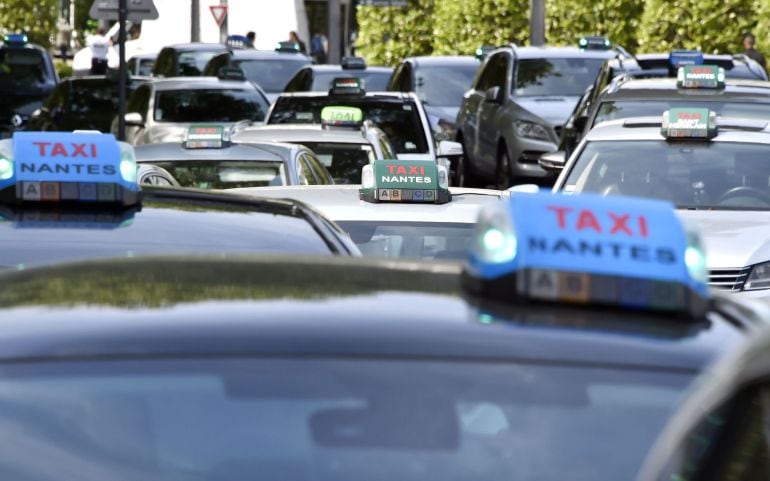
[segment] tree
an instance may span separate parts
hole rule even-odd
[[[648,0],[640,25],[639,44],[640,50],[649,52],[666,51],[679,48],[696,49],[710,53],[727,53],[741,50],[741,37],[743,32],[752,30],[756,23],[755,2],[761,3],[767,0]]]
[[[477,48],[483,45],[497,46],[512,42],[523,44],[527,42],[529,35],[529,0],[438,0],[435,6],[433,37],[433,51],[437,54],[473,54]]]
[[[756,49],[763,53],[767,57],[770,53],[770,3],[766,0],[756,0],[755,5],[756,18],[758,19],[757,23],[752,33],[754,33],[756,40]]]
[[[357,10],[357,19],[359,26],[359,34],[357,40],[357,50],[370,64],[389,65],[397,65],[404,57],[420,55],[430,55],[433,49],[432,28],[434,0],[410,0],[407,7],[393,7],[359,6]]]
[[[27,34],[31,42],[39,44],[49,48],[56,33],[56,24],[58,12],[58,0],[14,0],[0,2],[0,29],[5,33],[19,33],[23,32]]]
[[[579,37],[585,35],[600,35],[608,37],[613,43],[623,46],[630,51],[634,51],[637,46],[637,34],[640,21],[644,10],[645,0],[604,0],[598,1],[576,0],[551,0],[546,2],[546,35],[547,43],[557,45],[575,45]]]

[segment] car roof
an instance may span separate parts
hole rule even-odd
[[[221,89],[237,89],[250,90],[257,89],[251,81],[231,80],[221,80],[216,77],[167,77],[163,78],[152,79],[151,85],[158,91],[164,90]]]
[[[696,324],[630,311],[596,310],[574,306],[523,304],[499,307],[493,321],[479,322],[482,312],[475,300],[460,295],[460,265],[383,260],[347,260],[288,256],[223,258],[210,256],[137,258],[61,265],[0,273],[0,362],[25,360],[219,356],[377,356],[419,359],[467,359],[502,362],[571,363],[608,368],[671,370],[692,375],[717,355],[745,338],[740,330],[717,315]],[[121,295],[115,294],[115,285],[121,286]]]
[[[588,141],[626,140],[666,140],[661,133],[662,112],[660,117],[634,117],[623,119],[619,119],[602,122],[593,127],[584,138]],[[740,142],[770,144],[770,130],[767,122],[758,120],[724,119],[720,117],[717,123],[738,122],[758,126],[765,125],[764,130],[741,130],[726,128],[719,129],[716,137],[707,142]]]
[[[655,78],[637,79],[626,77],[618,80],[610,85],[600,98],[601,101],[627,99],[652,99],[685,98],[693,100],[743,99],[747,101],[756,101],[770,103],[770,82],[757,80],[735,79],[726,79],[724,89],[678,89],[676,78]]]
[[[140,60],[149,59],[154,59],[158,56],[158,52],[147,52],[145,53],[139,53],[132,55],[126,60],[136,59]]]
[[[301,61],[307,63],[313,62],[312,60],[302,53],[283,52],[279,52],[272,50],[259,50],[247,48],[242,49],[234,49],[229,52],[233,60],[245,60],[249,59],[262,60],[282,60]]]
[[[369,143],[360,128],[330,128],[315,124],[275,124],[255,127],[247,127],[236,132],[231,138],[233,142],[250,143],[256,141],[299,142],[323,142],[365,144]]]
[[[438,66],[467,65],[474,64],[478,66],[481,63],[473,56],[463,56],[458,55],[454,56],[426,56],[408,57],[401,63],[411,63],[418,68],[421,66]]]
[[[285,162],[292,158],[292,151],[297,149],[296,145],[275,143],[269,144],[251,144],[247,145],[233,144],[220,148],[188,149],[178,142],[139,145],[134,148],[136,155],[137,162],[144,163],[151,163],[155,161],[215,160],[231,160],[275,162]]]
[[[500,191],[481,189],[471,189],[451,187],[452,201],[445,204],[385,203],[373,203],[360,200],[359,185],[342,185],[322,186],[289,186],[244,188],[227,190],[243,194],[264,197],[297,200],[314,207],[327,217],[335,222],[346,221],[384,221],[421,223],[428,222],[475,224],[481,207],[491,201],[499,199],[507,194]]]
[[[516,46],[515,50],[517,57],[525,59],[550,58],[579,58],[602,59],[609,59],[618,56],[619,52],[613,49],[605,50],[581,49],[577,47],[561,46],[532,46],[520,47]]]
[[[185,51],[227,51],[228,47],[225,45],[217,43],[199,42],[193,43],[182,43],[169,45],[164,47],[164,49],[171,49]]]

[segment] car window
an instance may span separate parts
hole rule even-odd
[[[440,107],[459,107],[464,94],[470,87],[478,66],[475,62],[459,65],[431,66],[423,66],[416,70],[415,81],[415,91],[422,101],[429,105]]]
[[[303,58],[282,58],[279,56],[274,59],[234,60],[233,64],[241,68],[247,79],[256,83],[267,92],[282,92],[291,78],[304,66],[309,64],[310,60]]]
[[[299,185],[313,185],[318,184],[314,176],[312,171],[308,165],[303,155],[301,153],[296,156],[296,169],[298,181]]]
[[[202,51],[179,51],[177,57],[178,75],[183,76],[201,76],[206,65],[210,59],[222,52]]]
[[[204,189],[222,189],[248,187],[279,186],[284,184],[281,168],[283,162],[273,162],[237,161],[233,160],[221,161],[211,159],[203,161],[155,161],[151,164],[160,167],[167,171],[171,176],[179,182],[180,186]]]
[[[206,64],[203,75],[208,76],[217,76],[219,69],[229,64],[231,57],[231,53],[223,53],[215,56]]]
[[[521,59],[517,62],[514,94],[518,96],[581,96],[589,85],[593,84],[604,61],[603,59],[576,58],[544,58],[542,59]]]
[[[133,94],[129,98],[127,105],[127,112],[135,112],[141,114],[143,119],[146,119],[149,110],[149,106],[152,90],[148,84],[144,84],[139,86]]]
[[[387,84],[391,74],[389,71],[379,71],[365,70],[361,71],[355,70],[344,70],[333,72],[315,72],[311,88],[312,91],[328,91],[334,78],[343,77],[355,77],[362,80],[365,90],[371,92],[387,90]]]
[[[375,160],[373,150],[369,144],[334,143],[326,142],[303,142],[303,144],[314,152],[321,163],[329,172],[337,184],[360,184],[361,180],[361,171],[364,166]]]
[[[150,58],[138,59],[139,66],[138,64],[138,70],[136,71],[136,75],[143,76],[150,76],[154,67],[155,59]]]
[[[173,50],[165,48],[160,51],[153,69],[153,75],[164,76],[173,76],[173,69],[174,71],[173,62]]]
[[[602,102],[599,106],[593,125],[605,121],[633,117],[646,116],[661,117],[663,113],[673,107],[704,108],[714,111],[721,117],[729,117],[758,119],[770,121],[770,100],[766,103],[758,102],[753,98],[751,102],[694,100],[689,96],[682,95],[678,98],[666,100],[653,99],[641,101],[623,100],[610,100]]]
[[[303,154],[303,156],[306,163],[313,173],[316,179],[318,184],[323,185],[327,185],[333,183],[329,173],[318,158],[312,154],[307,152]]]
[[[66,101],[68,94],[70,81],[65,81],[58,84],[54,89],[49,97],[45,100],[44,105],[51,114],[55,111],[64,109],[66,105]]]
[[[156,93],[154,112],[154,119],[159,122],[233,122],[242,120],[263,121],[269,105],[256,89],[186,89],[178,90],[160,91]]]
[[[590,192],[605,195],[621,195],[654,198],[669,201],[680,207],[718,209],[770,209],[770,145],[763,144],[683,141],[672,144],[665,141],[621,140],[617,141],[589,141],[578,155],[572,169],[568,174],[563,188],[565,192],[574,193]]]
[[[48,81],[54,81],[48,76],[46,65],[46,60],[43,53],[37,49],[17,48],[0,48],[0,87],[7,88],[14,86],[22,87],[23,86],[44,84]]]
[[[472,240],[474,223],[404,222],[370,221],[336,221],[351,237],[358,246],[364,256],[385,258],[432,259],[455,260],[460,261],[465,259]],[[360,173],[356,183],[360,183]]]
[[[478,90],[484,91],[496,86],[504,89],[507,72],[507,54],[504,52],[500,52],[491,56],[485,66],[483,71],[480,75],[476,88]]]
[[[287,96],[277,99],[266,123],[271,124],[321,124],[321,111],[325,106],[334,105],[343,105],[361,108],[365,120],[370,120],[386,134],[398,154],[429,153],[428,139],[415,103],[412,99],[393,98],[359,97],[340,98],[327,96],[311,97],[291,97]]]

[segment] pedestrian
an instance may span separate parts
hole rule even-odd
[[[311,55],[314,59],[317,64],[323,64],[327,63],[328,49],[328,41],[324,34],[316,33],[311,39]]]
[[[766,61],[764,57],[760,52],[755,49],[755,36],[751,33],[746,33],[743,38],[744,54],[750,58],[756,61],[766,70]]]
[[[72,28],[64,17],[60,17],[57,23],[57,29],[56,44],[60,51],[60,56],[65,64],[68,58],[67,54],[72,40]]]
[[[92,58],[91,63],[91,75],[101,75],[106,74],[108,66],[108,54],[111,43],[109,39],[105,35],[106,31],[102,28],[99,28],[96,34],[89,37],[87,43],[91,51]]]
[[[249,48],[256,48],[255,45],[256,33],[253,31],[249,31],[246,36],[247,40],[247,44],[246,47]]]
[[[297,44],[299,48],[299,51],[304,54],[307,54],[307,51],[305,43],[300,39],[296,31],[290,31],[289,34],[289,42],[291,42]]]

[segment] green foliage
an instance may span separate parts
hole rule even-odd
[[[25,32],[33,43],[39,44],[45,47],[50,47],[54,35],[56,31],[56,24],[58,5],[58,0],[7,0],[0,2],[0,32],[7,33]]]
[[[486,45],[497,46],[512,42],[523,44],[527,43],[529,35],[529,0],[437,0],[435,6],[433,51],[437,54],[457,54],[472,55],[479,46]]]
[[[408,7],[386,7],[360,6],[357,10],[357,20],[359,24],[359,36],[357,40],[358,53],[367,59],[367,63],[375,65],[397,65],[404,57],[422,55],[430,55],[433,49],[432,30],[434,0],[409,0]]]
[[[585,35],[602,35],[608,37],[614,43],[622,46],[633,52],[637,46],[637,34],[640,21],[644,10],[645,0],[603,0],[599,1],[579,0],[552,0],[546,2],[546,38],[548,44],[557,45],[575,45],[579,37]]]
[[[640,51],[654,52],[659,51],[667,51],[678,48],[698,49],[708,53],[723,53],[738,52],[742,50],[741,39],[742,33],[753,29],[756,22],[755,2],[762,3],[768,0],[648,0],[640,26],[639,43]]]
[[[54,66],[56,70],[58,77],[62,79],[73,76],[73,68],[71,62],[66,63],[60,59],[56,58],[54,60]]]
[[[770,1],[764,0],[755,0],[755,18],[757,19],[757,23],[752,33],[756,36],[756,49],[763,53],[767,57],[770,53]]]

